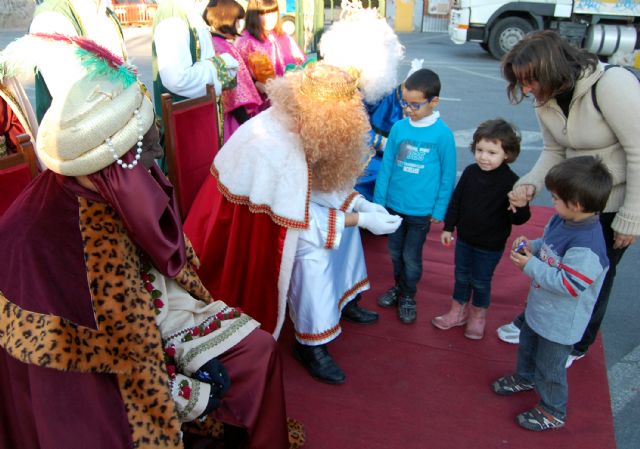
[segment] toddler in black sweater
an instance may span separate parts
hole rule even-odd
[[[466,168],[457,184],[448,207],[441,236],[441,243],[448,247],[453,241],[452,231],[457,230],[455,254],[455,281],[450,310],[445,314],[434,318],[431,323],[439,329],[446,330],[466,324],[465,333],[466,338],[479,340],[483,338],[487,310],[490,304],[491,279],[502,254],[513,223],[517,225],[525,223],[531,216],[527,201],[524,197],[510,210],[507,194],[519,178],[507,164],[515,161],[520,151],[520,137],[512,125],[501,119],[483,121],[474,133],[471,148],[476,162]],[[467,306],[471,298],[471,305]]]

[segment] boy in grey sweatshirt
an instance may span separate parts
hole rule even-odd
[[[524,235],[514,240],[510,260],[532,279],[525,311],[525,322],[521,330],[516,373],[496,380],[491,386],[498,395],[506,395],[535,389],[540,397],[540,403],[532,409],[517,416],[517,423],[528,430],[539,431],[561,427],[565,424],[568,393],[565,364],[574,344],[582,337],[609,266],[604,239],[597,214],[603,210],[612,187],[612,179],[608,170],[600,160],[589,155],[565,160],[552,168],[545,178],[545,186],[551,193],[556,213],[546,226],[542,238],[530,241]]]

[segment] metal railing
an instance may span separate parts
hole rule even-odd
[[[147,25],[152,23],[158,5],[152,4],[122,4],[120,5],[113,5],[112,7],[118,19],[123,26],[134,25]]]

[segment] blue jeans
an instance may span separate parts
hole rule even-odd
[[[426,237],[430,228],[430,223],[431,216],[413,216],[401,214],[390,209],[389,213],[403,217],[402,223],[398,229],[388,237],[388,246],[393,264],[395,282],[399,289],[401,296],[408,296],[413,298],[417,291],[417,284],[420,280],[422,275],[422,251]]]
[[[532,330],[525,321],[522,325],[518,350],[517,373],[527,380],[535,384],[535,388],[541,399],[541,405],[558,418],[565,420],[568,395],[568,388],[565,365],[574,345],[565,345],[553,342],[542,337]]]
[[[480,249],[472,246],[461,240],[457,240],[455,251],[455,281],[453,294],[453,298],[461,304],[466,304],[470,299],[473,292],[473,300],[472,302],[475,307],[488,308],[490,304],[491,282],[496,267],[502,255],[503,251],[492,251]]]

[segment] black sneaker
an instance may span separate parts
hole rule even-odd
[[[559,429],[565,425],[565,420],[557,417],[540,405],[538,405],[531,410],[518,415],[517,415],[516,420],[519,425],[525,429],[538,432],[551,429]]]
[[[413,297],[407,296],[403,296],[398,299],[398,317],[401,322],[405,324],[411,324],[416,321],[417,316],[417,312],[416,303]]]
[[[534,384],[526,380],[518,374],[514,374],[498,378],[492,385],[493,390],[497,395],[508,396],[515,393],[529,391],[534,389]]]
[[[390,308],[396,305],[398,300],[399,292],[399,286],[394,286],[386,292],[381,296],[377,300],[378,305],[384,308]]]

